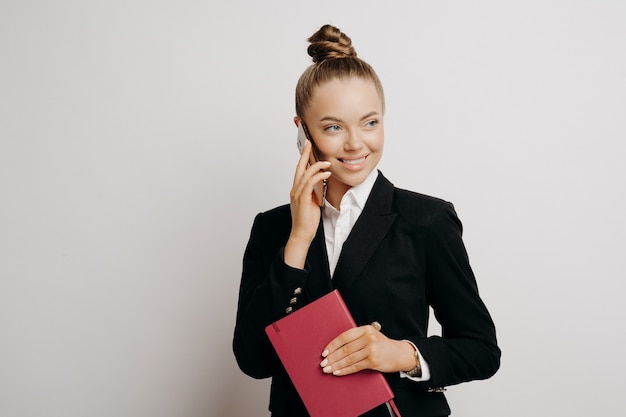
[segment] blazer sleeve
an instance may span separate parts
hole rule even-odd
[[[290,221],[288,216],[279,216],[275,213],[266,214],[262,213],[256,216],[244,255],[242,273],[233,342],[233,351],[239,366],[244,373],[255,378],[263,378],[271,376],[279,363],[278,359],[265,333],[265,327],[287,314],[286,310],[290,305],[291,301],[304,287],[308,277],[308,271],[293,268],[283,263],[284,243],[289,233]]]
[[[499,369],[501,352],[497,344],[494,322],[480,297],[475,279],[462,238],[462,225],[451,203],[444,202],[432,214],[428,228],[426,242],[426,295],[428,303],[432,306],[435,316],[442,328],[442,335],[412,339],[429,365],[432,378],[426,383],[432,387],[451,385],[476,379],[487,379]]]

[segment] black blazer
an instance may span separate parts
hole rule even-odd
[[[298,298],[294,308],[298,308],[336,288],[340,291],[357,324],[362,325],[377,321],[382,324],[382,331],[390,338],[412,340],[430,366],[431,378],[425,382],[416,382],[400,377],[399,373],[385,374],[396,397],[396,403],[403,417],[448,415],[450,411],[443,394],[432,389],[491,376],[499,369],[500,355],[493,322],[479,295],[475,280],[461,236],[462,226],[451,204],[435,198],[395,188],[380,172],[363,211],[345,242],[332,281],[330,276],[323,229],[321,222],[308,254],[304,271],[289,267],[284,263],[283,252],[291,227],[290,209],[287,204],[256,216],[245,253],[233,345],[235,356],[242,371],[255,378],[272,377],[270,408],[273,416],[299,417],[308,415],[265,334],[263,327],[286,315],[292,297]],[[442,328],[442,336],[426,337],[430,304]],[[371,411],[368,416],[388,416],[385,406]]]

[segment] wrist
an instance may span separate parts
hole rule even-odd
[[[294,238],[293,236],[290,236],[285,246],[284,255],[284,263],[292,267],[300,269],[304,269],[305,264],[306,260],[306,256],[309,250],[310,242],[303,239]]]
[[[412,368],[402,371],[409,376],[418,378],[422,376],[422,372],[421,365],[419,357],[418,350],[414,343],[413,343],[408,340],[404,340],[405,344],[409,345],[411,347],[412,363]]]
[[[414,350],[409,342],[408,344],[406,340],[396,340],[398,349],[396,356],[397,362],[395,366],[395,370],[399,372],[407,372],[415,367]]]

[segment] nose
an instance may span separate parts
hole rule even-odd
[[[348,129],[346,137],[344,144],[344,150],[348,152],[352,152],[359,151],[363,146],[363,142],[362,133],[357,127],[353,129]]]

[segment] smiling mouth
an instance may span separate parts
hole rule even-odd
[[[355,165],[364,162],[367,156],[362,157],[357,159],[339,159],[341,162],[350,165]]]

